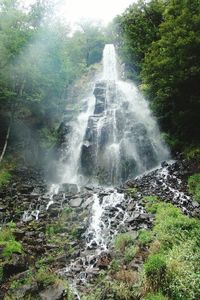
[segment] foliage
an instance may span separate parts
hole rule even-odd
[[[147,246],[153,239],[153,235],[151,231],[143,229],[142,228],[139,232],[139,234],[138,239],[141,245],[143,246]]]
[[[189,177],[188,182],[189,189],[190,193],[194,195],[195,199],[199,202],[200,202],[200,173],[196,174],[195,174]]]
[[[145,300],[167,300],[168,298],[164,296],[160,293],[154,293],[156,294],[150,293],[147,295],[146,294]]]
[[[127,246],[133,244],[134,242],[134,238],[132,234],[130,233],[120,233],[122,234],[118,234],[114,239],[114,245],[115,249],[119,251],[124,253],[125,250]]]
[[[7,258],[12,256],[13,253],[22,253],[22,246],[20,242],[14,241],[10,241],[6,243],[4,248],[3,251],[2,255]]]
[[[166,261],[165,257],[161,254],[153,254],[155,255],[150,255],[144,265],[145,272],[147,277],[147,282],[150,284],[154,291],[159,290],[160,286],[164,285],[165,278],[166,272]]]
[[[3,0],[0,4],[0,112],[3,123],[1,135],[4,136],[10,119],[12,121],[11,132],[15,134],[11,134],[12,141],[16,139],[15,125],[19,123],[34,131],[34,136],[38,138],[39,143],[38,147],[48,149],[55,143],[56,137],[55,132],[66,105],[67,94],[69,86],[82,76],[88,69],[90,65],[99,62],[102,56],[102,52],[105,42],[105,34],[103,29],[99,24],[95,24],[91,22],[82,23],[79,29],[71,35],[70,32],[70,27],[53,16],[53,6],[57,1],[52,1],[50,6],[47,1],[41,1],[37,0],[28,10],[23,9],[18,0],[9,1]],[[25,135],[19,139],[29,139]],[[73,99],[68,99],[69,102],[73,102]],[[20,144],[26,144],[24,141]]]
[[[133,286],[132,282],[131,284],[116,280],[112,280],[112,281],[104,281],[100,284],[102,285],[103,284],[104,285],[103,289],[98,288],[97,287],[95,291],[92,291],[92,294],[81,297],[81,299],[88,300],[92,300],[96,299],[98,300],[105,299],[116,300],[114,299],[125,300],[132,300],[137,299],[137,289]]]
[[[189,1],[170,0],[166,1],[160,0],[153,0],[149,1],[138,1],[127,9],[125,13],[115,19],[115,26],[117,29],[117,36],[121,35],[119,46],[119,52],[133,78],[139,78],[142,83],[143,91],[150,101],[154,113],[157,117],[164,132],[166,132],[166,138],[169,144],[175,150],[179,150],[189,145],[199,146],[199,119],[200,103],[199,99],[200,61],[199,55],[200,47],[200,11],[199,0]]]
[[[134,197],[137,191],[137,188],[133,187],[135,188],[128,188],[126,191],[126,192],[130,197]]]
[[[0,231],[0,243],[5,242],[14,241],[14,237],[12,231],[10,229],[6,228],[2,228]]]
[[[153,0],[148,2],[144,1],[139,1],[133,4],[120,16],[115,19],[115,25],[117,29],[118,33],[119,43],[120,48],[119,50],[129,72],[129,76],[137,80],[139,73],[141,69],[141,64],[144,59],[145,55],[149,48],[152,42],[158,38],[158,27],[162,20],[163,5],[162,1]]]
[[[197,160],[195,161],[200,162],[200,149],[199,147],[195,147],[191,146],[193,147],[186,148],[184,154],[186,158],[186,159],[191,160]]]
[[[1,168],[0,171],[0,187],[8,184],[11,178],[11,175],[9,171],[3,168]]]
[[[37,283],[44,288],[45,287],[49,285],[51,285],[57,282],[58,278],[55,274],[51,273],[48,269],[42,268],[40,268],[37,272],[35,276]]]
[[[200,231],[200,222],[194,218],[189,218],[181,213],[182,212],[171,204],[161,203],[158,207],[156,216],[155,225],[153,231],[158,239],[166,249],[170,249],[174,245],[179,245],[183,242],[189,239],[193,239],[198,242],[198,234]],[[173,240],[172,238],[173,235]]]
[[[124,255],[124,259],[125,263],[128,263],[132,261],[136,254],[138,250],[138,248],[136,246],[132,245],[133,246],[126,247]]]
[[[22,253],[23,247],[22,249],[22,245],[20,242],[16,241],[12,232],[12,230],[15,228],[14,223],[9,222],[7,227],[1,229],[0,234],[0,244],[3,248],[2,255],[5,259],[12,257],[12,254],[15,253]]]
[[[143,201],[145,205],[145,207],[147,211],[147,212],[151,213],[155,213],[157,209],[157,205],[159,201],[159,198],[156,196],[145,196],[144,198],[143,196]]]
[[[154,239],[149,246],[149,255],[144,265],[144,269],[146,277],[146,286],[148,291],[160,291],[170,299],[174,300],[185,299],[198,299],[200,290],[200,271],[199,264],[195,263],[199,260],[200,246],[198,237],[200,233],[200,224],[199,220],[183,215],[182,212],[171,204],[167,203],[158,202],[156,211],[155,212],[155,220],[152,232]],[[152,296],[146,295],[147,299]]]
[[[109,267],[111,271],[115,271],[116,272],[117,270],[118,272],[121,266],[121,261],[119,260],[113,259],[109,266]]]
[[[169,285],[169,289],[172,299],[198,299],[200,296],[200,269],[197,263],[200,259],[200,252],[198,247],[197,249],[195,243],[190,240],[180,245],[174,247],[169,252],[167,256],[167,281]]]

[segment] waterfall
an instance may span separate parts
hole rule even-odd
[[[117,69],[117,60],[114,45],[108,43],[105,47],[103,55],[103,74],[101,80],[96,82],[94,90],[95,100],[95,104],[93,114],[89,116],[87,126],[81,148],[79,163],[79,171],[87,181],[84,182],[89,182],[93,184],[112,185],[120,184],[129,178],[134,177],[158,165],[160,162],[169,158],[169,152],[161,139],[159,130],[155,120],[151,114],[148,104],[136,86],[132,83],[119,80],[119,75]]]
[[[117,58],[114,46],[113,44],[107,44],[104,49],[103,56],[103,71],[100,79],[94,83],[94,89],[91,93],[82,103],[87,103],[87,108],[82,110],[75,121],[71,125],[72,130],[67,138],[67,145],[61,163],[60,169],[62,174],[61,179],[61,183],[77,184],[79,186],[83,186],[88,184],[95,185],[104,185],[111,186],[120,184],[130,178],[132,178],[160,164],[160,162],[169,158],[169,152],[161,139],[159,130],[155,120],[151,114],[148,104],[134,83],[119,80],[120,76],[117,67]]]
[[[135,201],[133,211],[127,209],[133,200],[118,189],[112,187],[143,173],[157,166],[160,162],[169,158],[169,152],[161,139],[159,129],[150,111],[148,104],[136,86],[132,83],[120,80],[120,75],[117,69],[117,58],[114,45],[106,44],[103,54],[103,70],[99,80],[95,80],[93,93],[83,100],[83,107],[75,120],[66,123],[67,131],[64,152],[60,161],[59,168],[61,170],[60,193],[64,187],[63,198],[66,202],[65,191],[68,195],[67,201],[70,205],[69,198],[76,193],[75,200],[78,199],[78,207],[91,211],[87,228],[82,236],[86,242],[77,257],[73,258],[60,273],[70,279],[72,292],[79,300],[78,287],[85,284],[90,277],[95,275],[95,267],[99,273],[98,264],[101,257],[108,257],[113,238],[127,226],[133,220],[145,212],[140,202]],[[46,211],[54,202],[53,194],[58,192],[59,186],[54,184],[49,192],[50,200],[46,207]],[[148,222],[143,221],[139,223],[138,228],[148,228]],[[74,186],[85,187],[78,191]],[[92,192],[83,194],[88,190]],[[86,185],[93,185],[92,188]]]

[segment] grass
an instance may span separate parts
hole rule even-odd
[[[200,245],[199,241],[200,229],[200,221],[194,218],[190,218],[182,214],[181,210],[168,203],[158,202],[156,205],[155,220],[152,232],[154,239],[149,244],[149,255],[145,262],[144,266],[146,291],[151,293],[146,296],[145,300],[158,300],[166,299],[177,300],[188,299],[186,300],[200,299],[200,266],[198,262],[200,261]],[[155,207],[154,200],[150,206],[151,209],[151,205]]]
[[[155,291],[159,290],[160,286],[161,286],[164,284],[166,272],[166,259],[164,255],[160,253],[156,254],[150,255],[149,256],[147,260],[144,265],[145,274],[146,274],[148,286],[149,284],[154,291]]]
[[[153,239],[153,235],[152,231],[149,230],[141,229],[139,232],[138,240],[142,246],[146,246],[150,244],[150,243]]]
[[[136,245],[132,245],[130,246],[125,249],[124,258],[125,263],[130,263],[132,261],[136,254],[138,250],[138,247],[134,246]]]
[[[134,242],[134,238],[132,234],[130,233],[120,233],[122,234],[118,234],[114,239],[114,244],[115,250],[119,251],[123,253],[124,253],[125,250],[128,245],[132,245]]]
[[[9,171],[4,168],[1,168],[0,171],[0,187],[8,185],[11,179],[11,175]]]
[[[8,258],[12,257],[12,254],[15,253],[19,253],[21,254],[23,250],[22,245],[20,242],[16,241],[12,231],[13,231],[14,225],[16,223],[12,223],[10,222],[7,227],[1,229],[0,232],[0,244],[2,247],[2,255],[4,258]]]
[[[194,196],[195,200],[199,202],[200,204],[200,173],[196,173],[198,174],[195,174],[189,177],[188,182],[189,192]]]
[[[150,293],[147,295],[146,296],[144,300],[168,300],[168,298],[164,296],[160,293]]]

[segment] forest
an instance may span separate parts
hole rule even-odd
[[[106,26],[98,20],[81,19],[73,28],[69,21],[55,14],[58,1],[36,0],[27,7],[19,0],[0,0],[0,299],[11,300],[23,299],[28,300],[191,300],[200,300],[200,220],[200,23],[200,0],[136,0]],[[105,63],[105,45],[109,46],[111,57],[106,61],[115,65],[113,61],[117,57],[117,73],[121,79],[99,77]],[[91,102],[92,96],[95,102],[93,112]],[[136,92],[127,96],[126,91]],[[139,115],[144,108],[143,117]]]

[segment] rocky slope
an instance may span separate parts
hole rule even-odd
[[[24,168],[18,169],[14,172],[11,184],[0,191],[0,218],[2,228],[1,232],[10,231],[16,241],[22,246],[22,250],[13,248],[6,257],[4,249],[8,244],[0,239],[1,299],[30,299],[55,299],[70,299],[70,289],[78,289],[80,293],[88,293],[102,271],[109,270],[115,258],[115,250],[113,246],[113,238],[118,234],[128,232],[132,234],[137,241],[138,230],[151,228],[155,216],[145,210],[145,196],[156,196],[181,208],[185,215],[200,217],[200,205],[188,195],[187,186],[187,179],[190,174],[197,172],[199,167],[197,163],[180,159],[170,164],[163,162],[161,167],[135,179],[127,182],[122,186],[115,189],[86,187],[78,191],[75,185],[63,185],[57,194],[49,191],[48,185],[41,171],[32,170]],[[143,263],[146,254],[144,249],[131,263],[131,270],[137,273]],[[75,292],[71,299],[76,299]]]

